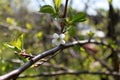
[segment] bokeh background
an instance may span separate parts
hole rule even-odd
[[[76,24],[72,29],[65,33],[66,37],[65,38],[66,43],[72,42],[72,41],[89,39],[89,34],[88,36],[89,31],[94,33],[93,39],[96,40],[100,41],[104,41],[111,45],[112,49],[106,46],[93,44],[89,44],[84,46],[85,47],[76,46],[66,49],[62,51],[58,52],[59,54],[50,60],[46,62],[40,66],[35,67],[35,65],[28,69],[23,73],[19,76],[29,75],[27,76],[33,75],[37,75],[39,76],[36,77],[32,77],[18,78],[18,80],[72,80],[117,80],[118,78],[117,79],[111,75],[112,76],[100,75],[96,75],[86,74],[82,73],[78,75],[72,74],[74,75],[66,75],[62,74],[62,75],[45,76],[44,73],[48,73],[60,71],[68,71],[66,70],[75,71],[86,71],[97,72],[101,71],[106,72],[107,70],[104,66],[91,55],[88,53],[91,53],[101,60],[105,61],[107,65],[113,68],[113,70],[119,72],[120,70],[120,16],[120,0],[69,0],[68,10],[68,12],[70,7],[72,8],[74,12],[73,14],[76,14],[78,12],[84,12],[86,15],[86,21]],[[23,33],[25,34],[24,43],[24,47],[25,51],[29,54],[36,55],[41,53],[54,47],[51,42],[52,38],[52,34],[55,33],[59,32],[59,28],[57,26],[54,22],[54,19],[49,15],[51,14],[44,14],[39,12],[40,8],[44,5],[49,5],[54,6],[53,0],[0,0],[0,75],[2,75],[11,71],[23,65],[24,64],[22,60],[17,57],[13,50],[9,49],[9,48],[4,46],[5,43],[12,44],[17,40],[19,36]],[[61,8],[61,13],[63,12],[66,0],[62,0]],[[40,76],[37,74],[44,74]],[[69,15],[69,12],[66,14]],[[116,54],[116,57],[113,55]],[[115,50],[115,52],[112,51]],[[109,2],[112,1],[111,3]]]

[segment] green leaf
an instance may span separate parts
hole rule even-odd
[[[53,7],[49,5],[44,5],[46,6],[42,6],[40,10],[40,12],[45,13],[55,14],[54,8]]]
[[[13,50],[14,51],[15,51],[19,53],[22,51],[15,46],[10,45],[6,43],[5,42],[4,46],[9,48]],[[26,58],[25,58],[19,54],[16,55],[16,56],[25,63],[26,62],[27,62]]]
[[[22,49],[23,51],[23,45],[24,41],[23,43],[24,34],[22,34],[17,40],[12,42],[12,45],[6,43],[3,45],[15,51],[20,52]]]
[[[23,45],[24,41],[23,43],[24,34],[23,34],[17,39],[16,46],[17,48],[22,50],[23,49]]]
[[[82,22],[86,20],[85,17],[86,16],[85,13],[79,13],[74,16],[73,17],[71,21],[72,24],[79,22]]]
[[[54,0],[55,8],[57,12],[59,8],[61,4],[61,2],[63,0]]]
[[[5,43],[4,46],[9,48],[15,51],[19,52],[22,51],[15,46],[10,45],[10,44]]]

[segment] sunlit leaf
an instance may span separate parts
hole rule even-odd
[[[23,48],[23,42],[24,34],[23,34],[17,39],[16,46],[17,48],[22,50]]]
[[[85,49],[82,47],[80,47],[80,52],[85,52]]]
[[[35,36],[36,38],[41,39],[43,35],[43,32],[39,31],[41,32],[38,32]]]
[[[5,43],[4,46],[9,48],[15,51],[19,52],[22,51],[15,46],[10,45],[10,44]]]
[[[58,10],[61,4],[61,1],[63,0],[54,0],[54,2],[56,10]]]
[[[65,39],[65,41],[69,41],[70,37],[68,34],[66,34]]]
[[[6,67],[4,66],[2,66],[1,70],[4,71],[6,70]]]
[[[30,23],[26,23],[26,27],[31,30],[32,29],[32,25]]]
[[[6,19],[6,22],[12,24],[14,21],[14,19],[9,17]]]
[[[21,36],[17,38],[19,39],[12,41],[11,45],[6,44],[6,46],[7,46],[12,49],[16,51],[20,51],[19,52],[23,49],[24,40],[23,42],[24,34],[21,34],[23,35],[19,35]]]
[[[16,23],[14,19],[9,17],[6,19],[6,22],[11,25],[16,25]]]

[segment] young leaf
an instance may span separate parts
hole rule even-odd
[[[10,45],[6,43],[5,42],[4,46],[9,48],[15,51],[20,52],[21,50],[14,46]]]
[[[61,0],[54,0],[55,8],[57,10],[58,10],[61,4]]]
[[[40,10],[40,12],[45,13],[47,13],[54,14],[55,12],[53,7],[49,5],[44,5],[46,6],[42,6]]]
[[[19,53],[22,51],[15,46],[10,45],[6,43],[5,42],[4,46],[9,48],[13,50],[14,51],[18,52]],[[25,58],[22,56],[18,54],[16,56],[25,63],[26,62],[27,62],[26,58]]]
[[[94,36],[94,32],[90,31],[88,34],[89,38],[92,38]]]
[[[17,48],[22,50],[23,48],[23,41],[24,35],[23,34],[17,39],[16,46]]]
[[[71,21],[72,25],[74,23],[81,22],[85,21],[85,15],[86,17],[85,13],[79,13],[74,16],[73,17]]]

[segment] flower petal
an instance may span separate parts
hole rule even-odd
[[[65,44],[65,40],[61,40],[60,44],[61,42],[61,44]]]
[[[58,35],[60,36],[60,39],[64,39],[65,37],[65,35],[63,34]]]
[[[52,42],[54,44],[58,41],[55,39],[53,39]]]
[[[62,43],[56,39],[53,39],[52,42],[52,44],[56,45],[60,45]]]
[[[55,34],[54,32],[53,37],[55,39],[59,38],[59,36],[56,32]]]

